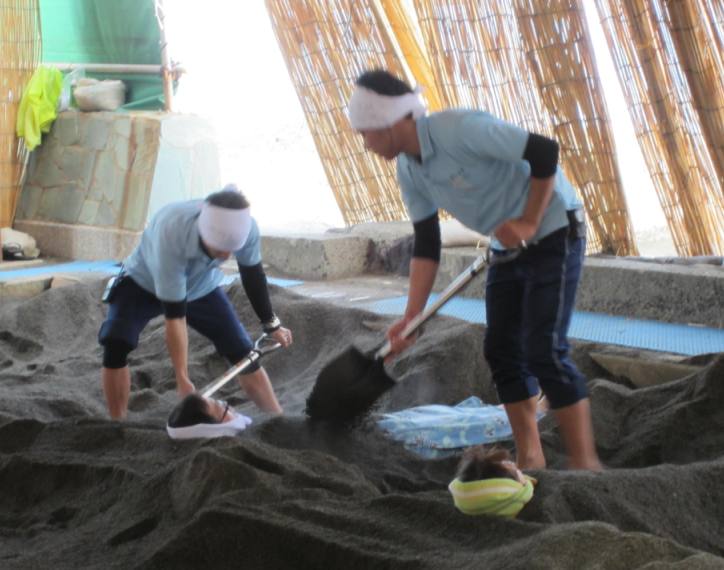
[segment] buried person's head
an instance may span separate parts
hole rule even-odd
[[[197,393],[193,393],[188,395],[177,405],[169,416],[168,425],[172,427],[187,427],[199,424],[216,424],[228,421],[232,418],[227,404],[210,398],[205,398]]]
[[[511,458],[508,450],[497,448],[487,450],[482,446],[467,448],[460,461],[456,477],[448,487],[457,508],[463,513],[473,515],[486,514],[514,518],[532,498],[535,479],[523,474]]]
[[[176,439],[211,438],[226,436],[232,436],[241,431],[251,424],[251,419],[235,411],[225,402],[203,397],[195,392],[186,396],[172,411],[167,422],[167,431],[171,438]]]

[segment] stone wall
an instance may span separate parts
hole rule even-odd
[[[117,113],[85,113],[69,111],[60,115],[38,149],[32,153],[25,182],[18,205],[14,227],[34,236],[43,255],[82,259],[120,259],[131,251],[150,216],[168,202],[202,196],[220,187],[219,162],[212,129],[202,120],[195,116],[149,112]]]

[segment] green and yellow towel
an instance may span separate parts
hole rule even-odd
[[[50,127],[57,116],[57,106],[62,87],[62,74],[58,69],[42,66],[36,69],[28,83],[25,87],[18,111],[16,125],[16,135],[24,139],[25,146],[28,150],[32,150],[40,144],[42,133],[48,133]]]
[[[538,482],[533,478],[525,475],[526,480],[524,484],[510,478],[494,478],[482,480],[463,482],[456,478],[450,483],[448,488],[453,497],[455,505],[461,512],[470,515],[486,514],[505,517],[514,518],[531,499],[533,495],[534,485]]]

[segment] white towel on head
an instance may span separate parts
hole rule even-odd
[[[239,209],[223,208],[204,201],[198,221],[198,228],[200,236],[207,246],[225,252],[233,252],[239,250],[245,243],[252,227],[252,220],[249,208]]]
[[[357,85],[351,97],[348,106],[349,117],[352,127],[356,130],[376,130],[389,128],[397,122],[410,114],[416,119],[425,114],[426,108],[420,97],[419,91],[395,96],[378,94],[373,90]]]
[[[198,424],[191,426],[174,428],[168,425],[166,427],[168,435],[173,439],[217,438],[227,436],[233,437],[248,427],[252,423],[252,419],[238,412],[234,412],[234,417],[231,421],[215,424]]]

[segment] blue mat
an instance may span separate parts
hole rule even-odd
[[[594,313],[576,311],[573,315],[568,337],[590,341],[688,355],[724,352],[724,329],[718,329],[637,319]],[[451,300],[440,310],[441,314],[480,324],[486,324],[486,313],[484,301],[475,299],[457,298]],[[407,301],[407,297],[402,296],[369,303],[360,307],[380,314],[393,315],[401,315],[404,311]],[[432,294],[431,301],[438,297]]]
[[[284,288],[297,286],[303,284],[303,281],[297,280],[277,278],[267,276],[268,283]],[[225,275],[221,283],[222,286],[226,286],[231,284],[239,279],[239,275],[232,275]]]
[[[11,270],[4,270],[0,271],[0,282],[7,281],[18,278],[25,278],[51,274],[77,272],[85,272],[114,273],[119,269],[119,262],[112,260],[105,260],[101,261],[77,261],[52,265],[48,265]]]
[[[8,281],[19,278],[25,278],[63,273],[92,272],[110,274],[117,272],[121,263],[114,260],[104,260],[102,261],[77,261],[58,264],[24,268],[20,269],[0,270],[0,282]],[[304,281],[267,277],[268,282],[274,285],[285,288],[300,285]],[[228,285],[239,278],[238,274],[236,275],[226,275],[222,281],[222,285]]]

